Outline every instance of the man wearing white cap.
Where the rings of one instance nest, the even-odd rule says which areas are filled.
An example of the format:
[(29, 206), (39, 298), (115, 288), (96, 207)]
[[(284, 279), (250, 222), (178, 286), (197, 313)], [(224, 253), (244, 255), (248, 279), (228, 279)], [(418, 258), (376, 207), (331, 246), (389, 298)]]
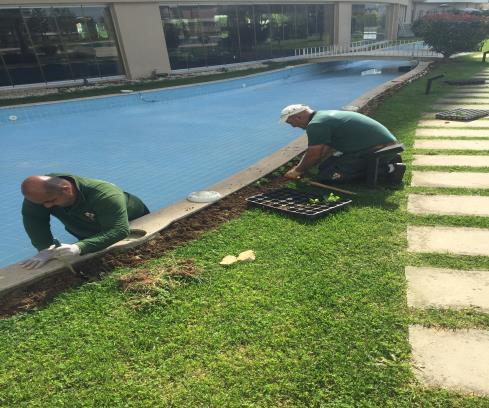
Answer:
[[(299, 164), (287, 172), (284, 176), (290, 179), (298, 179), (308, 170), (319, 163), (318, 177), (319, 181), (340, 183), (366, 178), (367, 155), (381, 148), (398, 143), (396, 139), (388, 129), (378, 122), (366, 116), (356, 112), (332, 110), (314, 111), (309, 106), (301, 104), (294, 104), (286, 107), (282, 110), (280, 118), (281, 122), (287, 123), (294, 127), (298, 127), (306, 130), (308, 141), (308, 147)], [(401, 182), (406, 168), (399, 154), (393, 154), (392, 157), (387, 157), (381, 165), (383, 174), (388, 182), (397, 184)]]

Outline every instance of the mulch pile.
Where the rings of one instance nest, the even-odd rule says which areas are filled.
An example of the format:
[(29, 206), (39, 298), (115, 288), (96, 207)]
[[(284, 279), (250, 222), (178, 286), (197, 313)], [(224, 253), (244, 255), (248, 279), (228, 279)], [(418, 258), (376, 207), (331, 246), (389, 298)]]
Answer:
[(282, 177), (271, 177), (267, 176), (270, 181), (265, 185), (259, 186), (255, 184), (247, 186), (212, 205), (184, 219), (175, 222), (165, 229), (161, 231), (159, 235), (139, 246), (126, 252), (109, 253), (76, 266), (77, 276), (67, 270), (48, 278), (42, 280), (27, 287), (10, 292), (0, 300), (0, 316), (6, 317), (21, 312), (45, 305), (58, 294), (70, 288), (78, 287), (85, 282), (99, 280), (107, 273), (118, 267), (134, 267), (142, 264), (148, 259), (160, 257), (166, 252), (198, 238), (205, 232), (215, 228), (229, 220), (238, 217), (247, 207), (245, 199), (250, 196), (267, 190), (276, 188), (284, 184), (286, 180)]

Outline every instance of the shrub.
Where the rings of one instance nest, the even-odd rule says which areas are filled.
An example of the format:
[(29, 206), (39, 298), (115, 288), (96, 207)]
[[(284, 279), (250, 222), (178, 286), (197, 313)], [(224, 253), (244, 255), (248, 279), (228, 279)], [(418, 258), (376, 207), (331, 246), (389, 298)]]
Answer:
[(439, 14), (429, 14), (414, 22), (413, 27), (413, 31), (415, 35), (420, 37), (432, 48), (436, 51), (443, 54), (445, 58), (458, 52), (471, 51), (475, 50), (480, 44), (489, 34), (489, 17), (480, 15), (461, 13), (441, 13)]

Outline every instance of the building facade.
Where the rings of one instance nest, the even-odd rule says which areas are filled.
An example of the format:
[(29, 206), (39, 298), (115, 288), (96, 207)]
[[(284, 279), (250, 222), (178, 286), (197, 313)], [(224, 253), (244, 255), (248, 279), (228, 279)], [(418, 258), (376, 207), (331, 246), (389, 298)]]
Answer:
[(354, 41), (396, 39), (399, 23), (410, 22), (412, 11), (410, 0), (363, 2), (266, 1), (259, 3), (255, 1), (215, 1), (202, 2), (186, 0), (175, 2), (157, 2), (142, 0), (97, 2), (88, 0), (83, 2), (53, 0), (46, 2), (22, 0), (0, 0), (0, 88), (40, 83), (120, 76), (135, 79), (170, 73), (175, 70), (272, 59), (294, 55), (294, 49), (336, 44), (346, 45)]

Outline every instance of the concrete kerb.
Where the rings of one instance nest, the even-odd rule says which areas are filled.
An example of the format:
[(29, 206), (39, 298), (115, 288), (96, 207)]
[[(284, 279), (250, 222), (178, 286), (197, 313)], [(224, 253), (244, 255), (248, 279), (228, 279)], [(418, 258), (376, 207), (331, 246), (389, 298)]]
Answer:
[[(102, 251), (67, 260), (71, 265), (76, 265), (108, 252), (117, 251), (123, 251), (143, 244), (174, 222), (196, 213), (212, 204), (203, 204), (191, 203), (186, 199), (130, 222), (130, 226), (132, 233), (127, 239), (121, 241)], [(241, 172), (205, 189), (219, 192), (224, 197), (248, 185), (286, 163), (306, 149), (307, 145), (306, 135), (302, 135), (283, 148), (256, 163), (252, 166)], [(41, 268), (34, 270), (28, 270), (17, 264), (10, 265), (4, 268), (0, 268), (0, 297), (13, 290), (22, 288), (48, 277), (58, 274), (66, 270), (66, 265), (57, 260), (53, 260)], [(403, 84), (411, 81), (425, 74), (432, 61), (427, 62), (420, 62), (417, 67), (395, 79), (387, 82), (377, 87), (357, 99), (342, 109), (347, 110), (353, 106), (359, 111), (365, 108), (369, 103), (373, 102), (384, 93)]]
[[(193, 214), (211, 205), (210, 203), (194, 203), (183, 200), (130, 222), (131, 233), (129, 237), (99, 252), (66, 260), (73, 265), (81, 263), (110, 251), (121, 251), (130, 249), (146, 242), (174, 222)], [(218, 192), (224, 197), (235, 192), (276, 169), (304, 151), (307, 146), (307, 136), (303, 135), (281, 149), (250, 167), (206, 189)], [(28, 285), (44, 278), (61, 272), (66, 269), (65, 264), (57, 260), (53, 260), (41, 268), (34, 270), (27, 270), (18, 264), (14, 264), (0, 270), (0, 296), (20, 287)]]
[(387, 91), (409, 82), (410, 82), (425, 74), (428, 69), (433, 62), (432, 60), (427, 62), (419, 62), (415, 68), (395, 79), (382, 84), (361, 96), (342, 108), (343, 110), (359, 112), (366, 108), (368, 104), (373, 102)]

